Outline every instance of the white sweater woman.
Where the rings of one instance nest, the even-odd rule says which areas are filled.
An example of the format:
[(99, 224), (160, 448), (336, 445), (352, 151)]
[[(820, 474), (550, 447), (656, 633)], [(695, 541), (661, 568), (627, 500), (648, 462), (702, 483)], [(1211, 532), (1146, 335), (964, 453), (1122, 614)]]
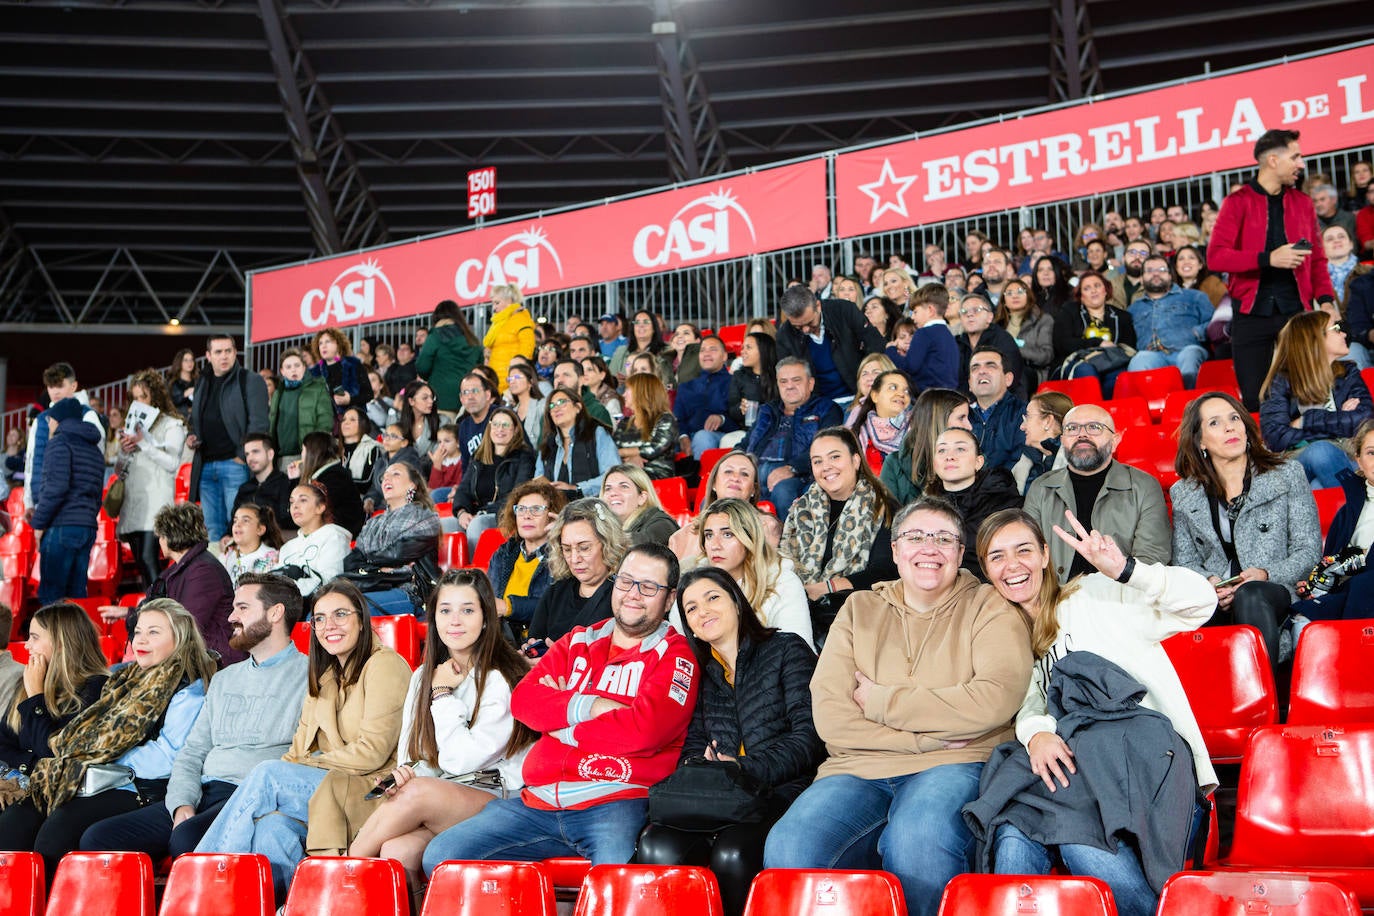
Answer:
[[(465, 677), (451, 693), (445, 693), (432, 700), (430, 708), (434, 722), (438, 761), (437, 768), (424, 761), (412, 765), (417, 775), (441, 778), (452, 778), (483, 770), (498, 769), (508, 793), (514, 794), (523, 787), (522, 766), (528, 747), (508, 759), (505, 754), (515, 724), (510, 708), (511, 690), (504, 676), (496, 669), (487, 674), (479, 706), (475, 677)], [(405, 761), (413, 720), (412, 714), (418, 690), (430, 688), (421, 682), (424, 671), (421, 667), (412, 677), (405, 702), (399, 742), (398, 761)], [(470, 726), (475, 708), (477, 723)]]
[(309, 534), (301, 533), (283, 544), (278, 554), (278, 571), (283, 567), (298, 566), (304, 571), (305, 575), (295, 580), (303, 596), (309, 596), (322, 583), (343, 573), (344, 559), (350, 551), (351, 536), (347, 530), (335, 524), (326, 524)]

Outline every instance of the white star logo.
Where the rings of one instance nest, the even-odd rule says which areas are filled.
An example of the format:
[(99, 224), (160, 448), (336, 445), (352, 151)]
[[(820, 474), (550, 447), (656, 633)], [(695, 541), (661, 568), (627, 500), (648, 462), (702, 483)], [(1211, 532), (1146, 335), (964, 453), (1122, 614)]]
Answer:
[(896, 176), (889, 159), (885, 159), (877, 181), (858, 185), (859, 190), (871, 198), (873, 202), (870, 223), (876, 222), (883, 213), (890, 211), (904, 217), (910, 217), (904, 198), (904, 194), (916, 180), (918, 176)]

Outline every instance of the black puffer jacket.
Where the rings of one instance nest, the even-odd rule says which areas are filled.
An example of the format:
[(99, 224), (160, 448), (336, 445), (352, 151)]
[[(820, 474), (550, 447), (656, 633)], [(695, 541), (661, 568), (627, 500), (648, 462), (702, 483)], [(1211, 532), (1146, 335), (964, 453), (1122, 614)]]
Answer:
[(712, 658), (710, 647), (689, 636), (703, 669), (698, 698), (683, 746), (682, 759), (701, 756), (713, 739), (722, 753), (736, 757), (742, 744), (746, 753), (737, 759), (744, 772), (772, 787), (778, 800), (790, 803), (812, 782), (819, 764), (825, 757), (824, 745), (815, 730), (809, 684), (818, 658), (802, 638), (787, 632), (777, 632), (758, 645), (743, 639), (737, 655), (734, 688), (726, 682), (723, 666)]
[(460, 483), (452, 495), (451, 500), (455, 513), (461, 509), (473, 513), (488, 512), (499, 515), (510, 492), (518, 485), (534, 477), (535, 455), (531, 449), (523, 448), (497, 458), (494, 464), (481, 463), (475, 456), (464, 470)]

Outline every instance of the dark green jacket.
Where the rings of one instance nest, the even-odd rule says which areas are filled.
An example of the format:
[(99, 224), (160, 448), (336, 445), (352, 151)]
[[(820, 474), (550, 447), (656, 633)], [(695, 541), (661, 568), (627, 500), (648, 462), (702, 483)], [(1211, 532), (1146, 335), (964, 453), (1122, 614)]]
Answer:
[(317, 431), (332, 433), (335, 416), (334, 406), (330, 392), (324, 380), (320, 377), (307, 373), (302, 381), (297, 402), (297, 418), (298, 437), (295, 443), (282, 443), (278, 437), (278, 414), (284, 391), (283, 386), (274, 391), (269, 404), (269, 430), (279, 455), (298, 454), (300, 450), (300, 443), (307, 434)]
[(460, 408), (460, 390), (463, 377), (482, 362), (483, 352), (480, 344), (471, 343), (456, 325), (448, 324), (431, 330), (416, 360), (416, 367), (420, 377), (426, 380), (434, 390), (437, 409), (456, 413)]

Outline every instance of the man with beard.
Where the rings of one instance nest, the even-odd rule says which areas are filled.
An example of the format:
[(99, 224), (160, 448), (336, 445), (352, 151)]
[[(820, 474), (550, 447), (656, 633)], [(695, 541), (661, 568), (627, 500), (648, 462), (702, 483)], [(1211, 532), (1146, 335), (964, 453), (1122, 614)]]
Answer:
[(1204, 343), (1213, 312), (1210, 300), (1199, 289), (1184, 289), (1175, 282), (1168, 260), (1164, 256), (1152, 255), (1144, 261), (1144, 295), (1129, 306), (1137, 341), (1137, 353), (1128, 364), (1129, 371), (1147, 370), (1173, 366), (1180, 368), (1186, 388), (1194, 387), (1199, 368), (1208, 356)]
[[(290, 497), (294, 484), (282, 471), (276, 469), (275, 451), (271, 438), (265, 433), (251, 433), (243, 440), (243, 450), (250, 477), (237, 491), (231, 514), (247, 502), (271, 508), (282, 531), (289, 536), (296, 528), (289, 511)], [(220, 544), (226, 547), (232, 538), (227, 534)]]
[(291, 632), (302, 612), (302, 599), (296, 584), (280, 575), (247, 573), (240, 577), (230, 617), (230, 646), (249, 655), (247, 660), (225, 667), (210, 682), (201, 712), (173, 763), (164, 801), (96, 823), (82, 837), (81, 850), (146, 852), (154, 861), (193, 851), (237, 786), (259, 762), (279, 759), (289, 748), (298, 723), (306, 687), (308, 660), (292, 643)]
[(1143, 289), (1143, 271), (1145, 259), (1153, 253), (1152, 247), (1147, 240), (1134, 240), (1127, 243), (1123, 251), (1122, 260), (1122, 269), (1112, 280), (1115, 303), (1125, 309)]
[(529, 861), (561, 856), (587, 857), (594, 864), (629, 862), (646, 819), (648, 788), (675, 770), (697, 695), (697, 665), (687, 640), (665, 621), (680, 577), (677, 557), (664, 546), (649, 543), (632, 548), (621, 562), (611, 592), (612, 619), (584, 628), (576, 628), (555, 643), (511, 693), (511, 709), (515, 717), (541, 734), (522, 764), (525, 787), (519, 797), (492, 800), (480, 812), (437, 836), (426, 848), (423, 863), (426, 876), (443, 860), (513, 859)]
[(871, 282), (871, 278), (877, 262), (870, 252), (860, 252), (856, 257), (854, 263), (854, 271), (860, 282), (862, 295), (864, 300), (875, 291)]
[[(1125, 555), (1144, 563), (1168, 564), (1171, 559), (1171, 530), (1160, 484), (1149, 474), (1114, 460), (1113, 455), (1122, 437), (1115, 431), (1111, 415), (1099, 405), (1081, 405), (1070, 410), (1064, 417), (1061, 441), (1068, 465), (1038, 477), (1029, 487), (1024, 504), (1025, 510), (1035, 517), (1044, 532), (1066, 524), (1065, 511), (1073, 512), (1087, 530), (1111, 536)], [(1057, 538), (1050, 545), (1051, 563), (1062, 584), (1079, 575), (1096, 571), (1063, 540)]]
[(1208, 244), (1206, 261), (1211, 271), (1228, 274), (1228, 289), (1233, 303), (1232, 344), (1237, 379), (1247, 410), (1258, 410), (1261, 385), (1270, 366), (1278, 333), (1294, 314), (1317, 307), (1334, 309), (1334, 295), (1312, 200), (1301, 189), (1304, 164), (1297, 131), (1268, 130), (1256, 141), (1253, 152), (1258, 166), (1256, 177), (1230, 194), (1223, 202)]
[(982, 265), (983, 291), (987, 293), (990, 301), (995, 308), (999, 304), (1001, 294), (1013, 272), (1010, 257), (1007, 252), (999, 248), (991, 248), (983, 254)]

